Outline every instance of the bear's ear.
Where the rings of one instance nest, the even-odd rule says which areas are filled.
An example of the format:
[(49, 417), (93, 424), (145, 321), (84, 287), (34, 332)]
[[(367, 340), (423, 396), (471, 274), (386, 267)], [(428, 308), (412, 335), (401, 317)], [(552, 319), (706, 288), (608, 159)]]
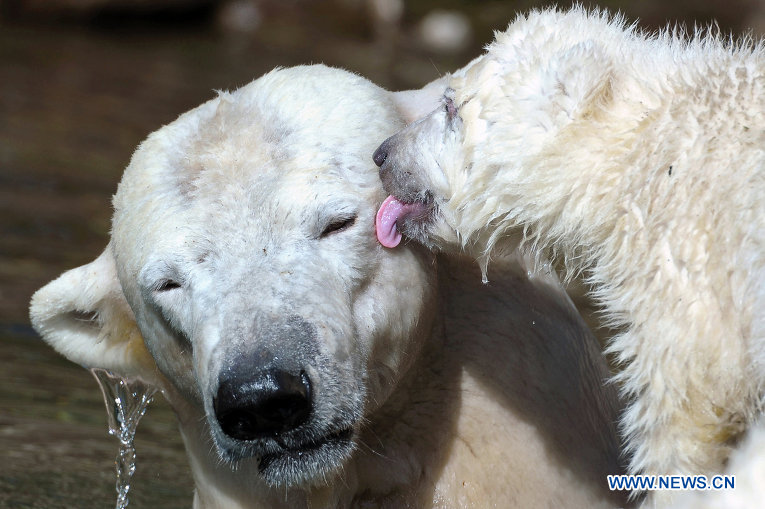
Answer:
[(91, 263), (68, 271), (36, 292), (32, 298), (30, 308), (30, 316), (33, 327), (53, 348), (68, 359), (87, 368), (103, 368), (123, 377), (137, 377), (157, 386), (159, 374), (155, 364), (144, 344), (133, 314), (123, 294), (117, 275), (110, 244), (102, 254)]
[(563, 111), (570, 119), (578, 118), (594, 106), (596, 101), (605, 99), (607, 92), (611, 89), (612, 59), (606, 50), (598, 42), (589, 40), (560, 51), (549, 60), (541, 75), (540, 83), (542, 88), (542, 94), (558, 112)]
[(440, 106), (445, 92), (448, 87), (448, 83), (449, 75), (445, 75), (429, 83), (420, 89), (403, 91), (393, 93), (393, 99), (397, 110), (402, 119), (408, 124), (426, 116)]

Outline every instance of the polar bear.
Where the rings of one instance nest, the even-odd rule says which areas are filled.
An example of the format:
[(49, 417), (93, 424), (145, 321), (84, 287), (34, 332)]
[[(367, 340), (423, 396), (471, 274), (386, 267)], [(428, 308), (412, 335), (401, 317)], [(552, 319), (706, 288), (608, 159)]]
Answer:
[(379, 242), (393, 248), (404, 234), (447, 252), (464, 249), (485, 264), (496, 244), (518, 242), (552, 259), (568, 278), (581, 274), (602, 309), (602, 323), (617, 330), (608, 347), (621, 369), (615, 378), (629, 402), (621, 421), (632, 474), (719, 473), (736, 441), (762, 409), (765, 369), (765, 170), (765, 58), (763, 46), (700, 33), (688, 41), (672, 31), (649, 37), (606, 13), (576, 8), (570, 11), (546, 10), (519, 16), (477, 59), (447, 79), (439, 108), (384, 142), (373, 155), (386, 190), (391, 194), (378, 212)]
[(353, 74), (319, 65), (276, 70), (232, 93), (223, 93), (149, 136), (136, 151), (115, 195), (112, 237), (104, 252), (93, 262), (67, 272), (34, 294), (31, 306), (32, 323), (47, 342), (72, 361), (142, 380), (161, 389), (176, 413), (196, 484), (195, 508), (488, 507), (614, 507), (622, 494), (607, 492), (605, 475), (620, 472), (616, 390), (602, 382), (609, 375), (597, 344), (552, 274), (529, 277), (522, 259), (501, 261), (502, 281), (483, 289), (470, 260), (442, 259), (416, 244), (395, 251), (381, 247), (375, 239), (374, 216), (385, 195), (369, 154), (382, 139), (401, 127), (408, 103), (418, 104), (417, 92), (394, 95)]

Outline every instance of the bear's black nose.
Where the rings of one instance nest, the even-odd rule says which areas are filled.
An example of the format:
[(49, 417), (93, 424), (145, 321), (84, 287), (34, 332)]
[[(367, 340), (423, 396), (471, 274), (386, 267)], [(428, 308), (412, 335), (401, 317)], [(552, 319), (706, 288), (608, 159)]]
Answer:
[(381, 168), (387, 159), (388, 155), (388, 145), (387, 140), (381, 144), (376, 150), (373, 155), (373, 160), (376, 165)]
[(216, 418), (223, 432), (232, 438), (245, 441), (272, 436), (295, 429), (308, 419), (311, 409), (311, 381), (303, 370), (295, 375), (279, 369), (270, 369), (245, 378), (238, 374), (228, 377), (221, 377), (216, 397), (213, 402)]

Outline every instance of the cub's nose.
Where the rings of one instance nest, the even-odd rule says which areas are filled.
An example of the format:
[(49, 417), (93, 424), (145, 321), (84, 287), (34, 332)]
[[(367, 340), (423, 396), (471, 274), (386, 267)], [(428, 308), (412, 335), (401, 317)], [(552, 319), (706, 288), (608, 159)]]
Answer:
[(254, 376), (250, 373), (246, 379), (239, 374), (227, 377), (221, 377), (217, 394), (213, 402), (216, 418), (223, 432), (231, 438), (244, 441), (276, 435), (295, 429), (308, 419), (311, 409), (311, 381), (304, 371), (294, 374), (278, 369), (267, 369)]
[(376, 165), (380, 168), (384, 164), (388, 157), (389, 153), (389, 139), (383, 142), (376, 150), (373, 155), (373, 160)]

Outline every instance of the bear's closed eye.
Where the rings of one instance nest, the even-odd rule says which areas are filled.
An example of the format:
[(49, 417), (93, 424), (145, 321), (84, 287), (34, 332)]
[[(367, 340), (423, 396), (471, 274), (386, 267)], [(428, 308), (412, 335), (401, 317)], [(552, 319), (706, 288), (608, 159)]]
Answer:
[(334, 233), (342, 231), (348, 228), (354, 224), (358, 216), (354, 215), (349, 217), (342, 217), (334, 219), (325, 227), (320, 236), (322, 238)]
[(450, 120), (456, 117), (457, 113), (457, 108), (454, 104), (453, 100), (448, 97), (444, 97), (444, 109), (447, 114), (447, 116)]
[(155, 291), (160, 292), (164, 292), (180, 288), (182, 284), (170, 279), (166, 279), (158, 282), (155, 287)]

